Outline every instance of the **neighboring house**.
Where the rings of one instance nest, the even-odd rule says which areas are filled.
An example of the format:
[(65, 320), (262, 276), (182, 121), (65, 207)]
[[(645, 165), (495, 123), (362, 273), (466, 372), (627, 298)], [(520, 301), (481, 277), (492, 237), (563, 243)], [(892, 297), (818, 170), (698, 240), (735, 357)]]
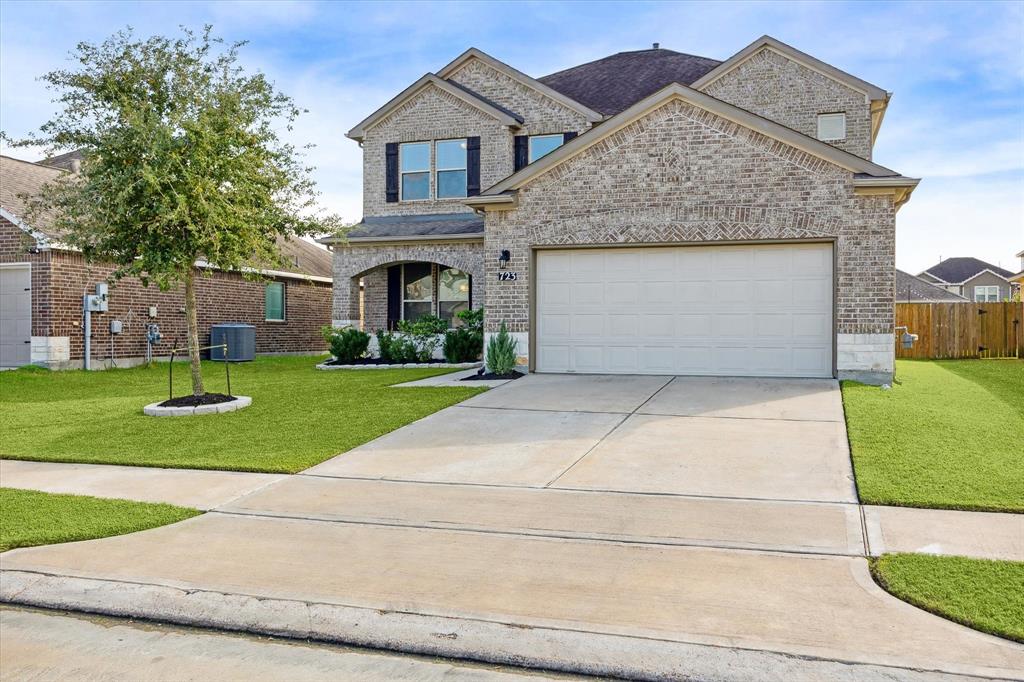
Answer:
[(896, 268), (896, 278), (895, 299), (897, 303), (911, 302), (918, 303), (968, 303), (968, 299), (945, 289), (925, 281)]
[(429, 311), (446, 318), (460, 307), (485, 305), (488, 337), (503, 324), (516, 336), (523, 371), (832, 377), (889, 381), (893, 368), (895, 214), (919, 182), (872, 162), (872, 149), (890, 93), (766, 36), (724, 62), (658, 48), (622, 53), (535, 79), (473, 47), (434, 74), (429, 72), (348, 132), (363, 148), (364, 218), (346, 240), (326, 239), (334, 250), (334, 322), (375, 330)]
[(918, 274), (919, 278), (976, 302), (996, 302), (1006, 300), (1012, 296), (1015, 286), (1010, 279), (1014, 275), (1010, 271), (972, 257), (956, 257), (946, 259)]
[(1019, 292), (1024, 283), (1024, 249), (1016, 254), (1016, 256), (1019, 260), (1019, 271), (1009, 278), (1011, 282), (1017, 285)]
[[(87, 263), (81, 254), (61, 243), (61, 237), (45, 219), (30, 225), (24, 221), (26, 197), (37, 194), (44, 183), (67, 171), (0, 155), (0, 366), (9, 367), (33, 363), (55, 368), (82, 367), (84, 354), (83, 297), (109, 276), (114, 267), (100, 263)], [(265, 281), (254, 281), (237, 272), (225, 272), (204, 263), (196, 264), (207, 275), (198, 279), (199, 316), (204, 346), (208, 341), (210, 324), (225, 322), (247, 323), (256, 326), (256, 348), (259, 353), (320, 352), (326, 348), (319, 329), (330, 322), (331, 256), (325, 249), (300, 239), (280, 242), (281, 255), (292, 264), (283, 271), (265, 271)], [(179, 289), (162, 293), (156, 286), (144, 287), (136, 278), (125, 278), (109, 286), (109, 311), (92, 315), (91, 353), (93, 366), (134, 365), (146, 355), (147, 325), (157, 324), (164, 339), (154, 347), (154, 355), (166, 356), (172, 347), (185, 345), (186, 336), (183, 292)], [(121, 333), (112, 333), (110, 322), (121, 321)]]

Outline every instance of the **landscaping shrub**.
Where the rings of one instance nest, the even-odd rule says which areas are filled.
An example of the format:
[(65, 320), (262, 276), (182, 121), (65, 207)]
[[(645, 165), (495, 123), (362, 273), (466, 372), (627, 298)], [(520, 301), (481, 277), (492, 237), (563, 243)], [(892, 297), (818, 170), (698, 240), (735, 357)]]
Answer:
[(424, 315), (414, 321), (401, 320), (398, 324), (398, 329), (410, 338), (415, 347), (418, 362), (430, 362), (433, 358), (434, 353), (443, 340), (441, 335), (445, 333), (448, 328), (447, 322), (438, 317), (431, 315)]
[(399, 364), (418, 362), (416, 345), (409, 339), (403, 336), (390, 333), (384, 330), (379, 330), (376, 334), (378, 342), (380, 358), (386, 363)]
[(330, 326), (324, 326), (321, 331), (324, 338), (329, 345), (331, 353), (339, 362), (345, 364), (350, 363), (364, 356), (367, 350), (370, 340), (370, 335), (352, 327), (335, 328)]
[(448, 331), (445, 336), (443, 350), (446, 360), (451, 363), (472, 362), (478, 360), (483, 350), (483, 308), (479, 309), (462, 311), (456, 315), (464, 323), (461, 327)]
[(489, 372), (498, 375), (508, 374), (514, 371), (516, 362), (516, 342), (508, 332), (505, 323), (502, 322), (498, 333), (489, 339), (485, 361)]

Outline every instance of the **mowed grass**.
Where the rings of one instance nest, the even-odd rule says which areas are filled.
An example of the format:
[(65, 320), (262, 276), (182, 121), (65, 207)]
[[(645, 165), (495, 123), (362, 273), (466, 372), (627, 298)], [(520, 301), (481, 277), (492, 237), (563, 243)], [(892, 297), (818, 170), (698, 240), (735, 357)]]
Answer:
[(862, 503), (873, 504), (973, 510), (1024, 512), (1024, 360), (897, 361), (895, 382), (891, 390), (843, 381), (842, 392), (857, 484)]
[[(252, 396), (252, 406), (234, 413), (168, 418), (146, 417), (142, 412), (143, 405), (167, 399), (168, 364), (163, 362), (152, 367), (90, 372), (78, 371), (51, 372), (34, 368), (0, 373), (0, 457), (31, 460), (294, 473), (485, 390), (471, 387), (390, 388), (394, 384), (445, 373), (437, 369), (315, 371), (316, 358), (306, 356), (262, 358), (230, 367), (233, 394)], [(207, 391), (225, 392), (224, 364), (206, 362), (203, 373)], [(188, 365), (175, 363), (175, 396), (190, 393)]]
[(981, 631), (1024, 642), (1024, 562), (998, 561), (952, 556), (939, 556), (915, 554), (889, 554), (872, 561), (872, 571), (877, 582), (893, 595), (918, 607)]
[(201, 513), (197, 510), (164, 504), (143, 503), (116, 499), (103, 499), (86, 496), (48, 493), (0, 487), (0, 552), (15, 548), (99, 538), (145, 530), (190, 518)]

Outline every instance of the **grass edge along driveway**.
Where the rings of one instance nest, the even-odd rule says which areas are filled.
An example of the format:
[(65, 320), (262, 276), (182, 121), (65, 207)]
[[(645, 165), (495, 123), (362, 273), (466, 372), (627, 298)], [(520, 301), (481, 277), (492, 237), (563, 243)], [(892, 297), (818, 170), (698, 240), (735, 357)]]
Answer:
[(890, 391), (849, 381), (842, 382), (842, 395), (858, 491), (862, 503), (870, 504), (1002, 512), (1024, 512), (1024, 360), (897, 361), (895, 381)]
[(1024, 643), (1024, 562), (979, 559), (963, 557), (897, 553), (884, 555), (870, 562), (872, 575), (880, 586), (894, 596), (922, 609), (980, 631)]
[(141, 531), (191, 518), (202, 513), (198, 510), (166, 504), (150, 503), (78, 495), (60, 494), (0, 487), (0, 552), (16, 548), (93, 539)]
[[(313, 368), (318, 359), (310, 356), (279, 356), (231, 365), (231, 382), (234, 393), (253, 397), (253, 404), (244, 410), (223, 414), (167, 418), (147, 417), (142, 412), (143, 405), (167, 398), (168, 364), (91, 372), (77, 371), (51, 372), (34, 368), (0, 373), (0, 457), (25, 460), (282, 473), (295, 473), (486, 390), (475, 386), (396, 388), (392, 385), (449, 372), (443, 369), (350, 370), (320, 371)], [(208, 391), (225, 391), (224, 364), (205, 362), (204, 379)], [(176, 396), (188, 393), (189, 374), (183, 365), (174, 372)]]

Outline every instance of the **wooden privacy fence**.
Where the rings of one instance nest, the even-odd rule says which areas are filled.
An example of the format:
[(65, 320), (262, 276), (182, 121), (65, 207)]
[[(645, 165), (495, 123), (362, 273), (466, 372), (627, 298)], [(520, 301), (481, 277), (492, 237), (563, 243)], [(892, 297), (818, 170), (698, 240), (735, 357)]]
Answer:
[(896, 355), (900, 358), (932, 359), (1008, 357), (1024, 358), (1024, 304), (1019, 302), (979, 303), (896, 303), (896, 326), (907, 326), (910, 333), (918, 334), (919, 338), (912, 349), (904, 349), (899, 337), (902, 331), (896, 334)]

